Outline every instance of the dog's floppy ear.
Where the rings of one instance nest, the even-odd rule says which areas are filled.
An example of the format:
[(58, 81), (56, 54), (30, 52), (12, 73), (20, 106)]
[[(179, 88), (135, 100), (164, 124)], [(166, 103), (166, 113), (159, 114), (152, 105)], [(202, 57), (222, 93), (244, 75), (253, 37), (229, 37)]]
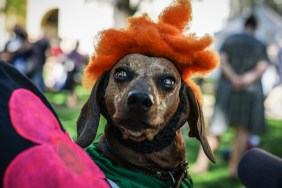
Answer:
[(100, 103), (102, 102), (105, 88), (108, 83), (108, 79), (109, 71), (105, 71), (107, 72), (103, 72), (96, 82), (87, 101), (84, 105), (80, 113), (80, 115), (77, 121), (77, 139), (76, 143), (82, 147), (84, 148), (91, 144), (95, 138), (99, 123), (100, 117)]
[(206, 155), (211, 161), (215, 163), (217, 161), (216, 160), (213, 153), (210, 148), (207, 138), (206, 139), (205, 124), (203, 114), (201, 107), (194, 93), (191, 88), (189, 88), (185, 83), (185, 93), (184, 93), (186, 100), (186, 104), (190, 106), (187, 107), (190, 109), (188, 120), (187, 120), (189, 124), (190, 129), (189, 134), (190, 137), (196, 137), (200, 142)]

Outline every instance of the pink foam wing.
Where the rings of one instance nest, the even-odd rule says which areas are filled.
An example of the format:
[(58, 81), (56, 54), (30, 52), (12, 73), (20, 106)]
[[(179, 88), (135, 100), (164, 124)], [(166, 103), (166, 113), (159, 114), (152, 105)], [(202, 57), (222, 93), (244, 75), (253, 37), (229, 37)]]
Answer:
[(80, 188), (109, 187), (106, 181), (96, 176), (96, 172), (92, 167), (88, 168), (84, 165), (80, 166), (81, 162), (75, 165), (76, 170), (69, 170), (69, 166), (65, 164), (65, 161), (62, 161), (55, 151), (52, 145), (45, 145), (35, 146), (19, 154), (10, 164), (5, 173), (4, 180), (4, 188), (51, 188), (49, 187), (56, 188), (75, 187)]
[(27, 139), (36, 143), (43, 143), (52, 142), (52, 139), (55, 139), (64, 135), (61, 129), (57, 120), (52, 113), (37, 96), (30, 91), (25, 89), (16, 89), (12, 94), (9, 102), (10, 116), (13, 125), (17, 132), (23, 137)]

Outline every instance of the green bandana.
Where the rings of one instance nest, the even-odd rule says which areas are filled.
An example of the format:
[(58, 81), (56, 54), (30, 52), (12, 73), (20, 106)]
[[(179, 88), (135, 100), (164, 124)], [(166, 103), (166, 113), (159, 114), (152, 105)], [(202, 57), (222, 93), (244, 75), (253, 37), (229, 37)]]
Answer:
[[(173, 184), (171, 180), (163, 180), (146, 175), (140, 172), (133, 169), (127, 169), (113, 163), (102, 155), (97, 142), (95, 142), (87, 148), (86, 151), (90, 157), (91, 157), (104, 173), (108, 179), (109, 179), (116, 183), (119, 187), (124, 188), (136, 188), (136, 187), (140, 188), (159, 187), (157, 188), (166, 187), (164, 188), (169, 187)], [(193, 186), (192, 180), (190, 178), (186, 178), (182, 180), (181, 184), (181, 188), (192, 188)]]

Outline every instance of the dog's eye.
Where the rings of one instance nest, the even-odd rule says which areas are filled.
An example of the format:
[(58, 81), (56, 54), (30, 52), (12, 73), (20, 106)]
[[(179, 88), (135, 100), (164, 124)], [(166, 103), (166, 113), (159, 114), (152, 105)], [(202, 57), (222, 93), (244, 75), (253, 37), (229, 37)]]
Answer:
[(114, 76), (117, 80), (122, 81), (126, 80), (128, 77), (128, 76), (127, 72), (123, 69), (117, 69), (114, 74)]
[(163, 80), (163, 84), (162, 84), (164, 89), (167, 90), (173, 89), (176, 83), (174, 78), (173, 78), (169, 76), (170, 77), (165, 77)]

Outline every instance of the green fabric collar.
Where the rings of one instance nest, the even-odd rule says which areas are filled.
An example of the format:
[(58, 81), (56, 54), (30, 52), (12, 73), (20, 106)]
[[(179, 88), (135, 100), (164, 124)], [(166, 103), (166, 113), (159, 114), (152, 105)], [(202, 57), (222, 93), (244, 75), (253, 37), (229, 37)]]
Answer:
[[(88, 154), (104, 173), (108, 179), (109, 179), (116, 183), (119, 187), (124, 188), (133, 188), (137, 187), (139, 188), (158, 187), (158, 188), (165, 187), (165, 188), (171, 186), (172, 182), (171, 180), (160, 180), (160, 179), (149, 176), (142, 173), (133, 169), (127, 169), (113, 163), (102, 155), (98, 146), (98, 143), (95, 142), (87, 148), (86, 151)], [(193, 187), (193, 183), (191, 179), (189, 178), (185, 178), (181, 183), (181, 188), (191, 188)]]

